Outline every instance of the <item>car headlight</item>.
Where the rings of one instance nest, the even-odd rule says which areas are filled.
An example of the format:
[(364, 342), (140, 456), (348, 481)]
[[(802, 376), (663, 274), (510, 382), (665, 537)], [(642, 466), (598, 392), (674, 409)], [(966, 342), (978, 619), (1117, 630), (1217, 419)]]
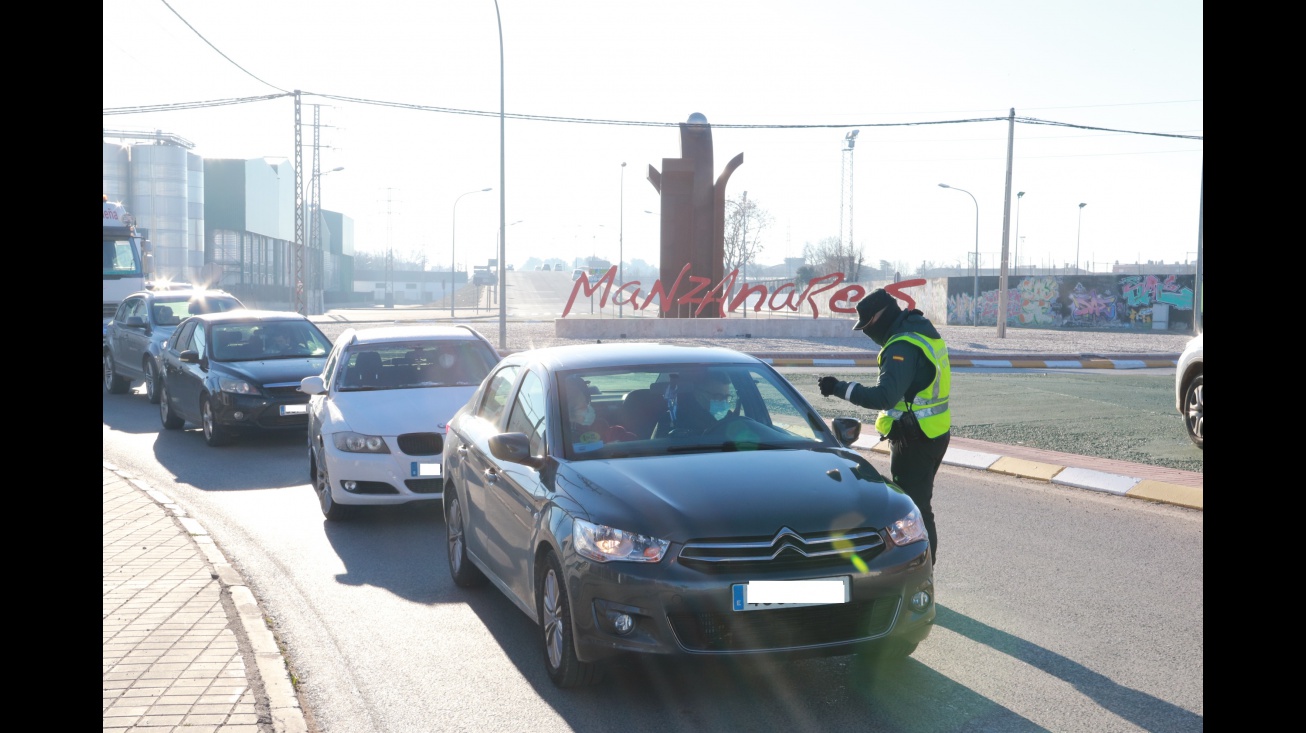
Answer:
[(890, 524), (886, 529), (890, 539), (894, 545), (901, 546), (929, 539), (918, 509), (913, 509), (905, 517)]
[(668, 541), (577, 519), (573, 525), (572, 535), (577, 552), (584, 557), (597, 562), (622, 561), (655, 563), (660, 561), (669, 545)]
[(258, 395), (259, 391), (252, 385), (245, 381), (226, 377), (220, 377), (218, 381), (220, 391), (245, 395)]
[(381, 436), (366, 435), (353, 432), (341, 432), (333, 434), (333, 440), (337, 449), (345, 452), (389, 454), (390, 450)]

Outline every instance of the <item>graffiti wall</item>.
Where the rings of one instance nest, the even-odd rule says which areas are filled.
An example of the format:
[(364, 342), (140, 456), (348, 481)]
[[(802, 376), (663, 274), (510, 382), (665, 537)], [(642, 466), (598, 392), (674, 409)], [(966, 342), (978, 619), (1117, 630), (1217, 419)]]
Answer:
[[(1049, 328), (1068, 327), (1137, 329), (1141, 328), (1192, 331), (1195, 275), (1138, 275), (1093, 274), (1083, 275), (1008, 277), (1007, 325)], [(978, 279), (978, 301), (975, 296), (975, 278), (952, 277), (947, 279), (946, 322), (950, 325), (971, 325), (977, 316), (979, 325), (996, 325), (999, 312), (999, 277), (983, 276)]]

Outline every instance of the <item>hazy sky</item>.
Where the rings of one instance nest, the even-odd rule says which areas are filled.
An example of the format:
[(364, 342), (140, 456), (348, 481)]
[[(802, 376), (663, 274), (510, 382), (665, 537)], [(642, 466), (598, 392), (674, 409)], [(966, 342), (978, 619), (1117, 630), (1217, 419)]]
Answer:
[[(649, 167), (681, 156), (677, 126), (702, 112), (714, 127), (714, 176), (739, 152), (745, 163), (730, 178), (726, 196), (758, 203), (774, 223), (762, 234), (761, 264), (777, 264), (806, 245), (839, 234), (845, 134), (859, 128), (853, 155), (852, 238), (871, 263), (966, 265), (976, 241), (976, 204), (940, 183), (968, 190), (978, 202), (978, 248), (982, 267), (996, 267), (1002, 246), (1009, 126), (1005, 116), (1055, 123), (1015, 125), (1009, 227), (1022, 264), (1196, 260), (1203, 158), (1203, 4), (1195, 0), (500, 0), (505, 108), (507, 261), (520, 266), (531, 255), (656, 261), (658, 196), (647, 179)], [(313, 105), (319, 105), (323, 207), (353, 217), (357, 250), (423, 252), (446, 268), (455, 234), (460, 267), (495, 257), (500, 204), (500, 41), (494, 0), (115, 0), (104, 4), (103, 107), (105, 111), (303, 92), (305, 168), (311, 171)], [(104, 130), (165, 131), (193, 141), (195, 153), (210, 158), (294, 158), (292, 99), (102, 116)]]

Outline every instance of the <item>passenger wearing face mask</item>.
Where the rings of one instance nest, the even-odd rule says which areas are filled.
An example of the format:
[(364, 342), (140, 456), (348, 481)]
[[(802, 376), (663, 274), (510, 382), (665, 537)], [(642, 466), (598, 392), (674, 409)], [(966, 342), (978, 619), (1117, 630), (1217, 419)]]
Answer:
[(883, 289), (876, 289), (857, 303), (858, 321), (853, 330), (860, 330), (879, 346), (877, 384), (872, 386), (838, 380), (832, 376), (821, 376), (818, 383), (822, 395), (838, 397), (859, 406), (881, 410), (875, 422), (876, 430), (889, 441), (892, 480), (916, 503), (927, 531), (933, 562), (937, 562), (938, 541), (932, 504), (934, 482), (950, 441), (950, 364), (946, 345), (934, 325), (917, 309), (902, 311), (893, 296)]
[(592, 450), (607, 443), (634, 439), (637, 437), (619, 425), (610, 425), (597, 414), (592, 404), (589, 384), (579, 377), (572, 377), (567, 380), (567, 401), (572, 445), (577, 451)]
[(441, 346), (438, 350), (434, 360), (436, 381), (446, 384), (456, 384), (465, 383), (469, 381), (465, 365), (460, 362), (454, 347), (446, 346)]

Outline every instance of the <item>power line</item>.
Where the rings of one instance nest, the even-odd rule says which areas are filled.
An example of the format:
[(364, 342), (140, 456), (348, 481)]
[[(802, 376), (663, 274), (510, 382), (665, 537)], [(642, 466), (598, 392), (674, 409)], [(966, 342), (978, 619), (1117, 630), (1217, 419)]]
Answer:
[(234, 66), (252, 78), (261, 83), (285, 93), (285, 90), (267, 82), (245, 69), (229, 57), (210, 42), (169, 4), (166, 0), (161, 0), (165, 6), (201, 39), (207, 45), (229, 62)]
[[(880, 123), (820, 123), (798, 124), (736, 123), (712, 123), (712, 128), (725, 129), (837, 129), (867, 127), (906, 127), (963, 124), (983, 122), (1008, 122), (1010, 117), (981, 117), (945, 120)], [(294, 95), (293, 93), (250, 97), (102, 109), (102, 115), (119, 115), (177, 111), (260, 102)], [(426, 112), (498, 118), (499, 112), (493, 112), (404, 103), (302, 91), (302, 96), (315, 96), (342, 102)], [(553, 116), (518, 113), (504, 113), (505, 117), (517, 120), (579, 124), (678, 128), (683, 122), (665, 122)], [(1091, 126), (1025, 117), (1016, 117), (1015, 123), (1050, 126), (1093, 131), (1194, 140), (1204, 140), (1204, 136), (1172, 133), (1153, 132)]]

